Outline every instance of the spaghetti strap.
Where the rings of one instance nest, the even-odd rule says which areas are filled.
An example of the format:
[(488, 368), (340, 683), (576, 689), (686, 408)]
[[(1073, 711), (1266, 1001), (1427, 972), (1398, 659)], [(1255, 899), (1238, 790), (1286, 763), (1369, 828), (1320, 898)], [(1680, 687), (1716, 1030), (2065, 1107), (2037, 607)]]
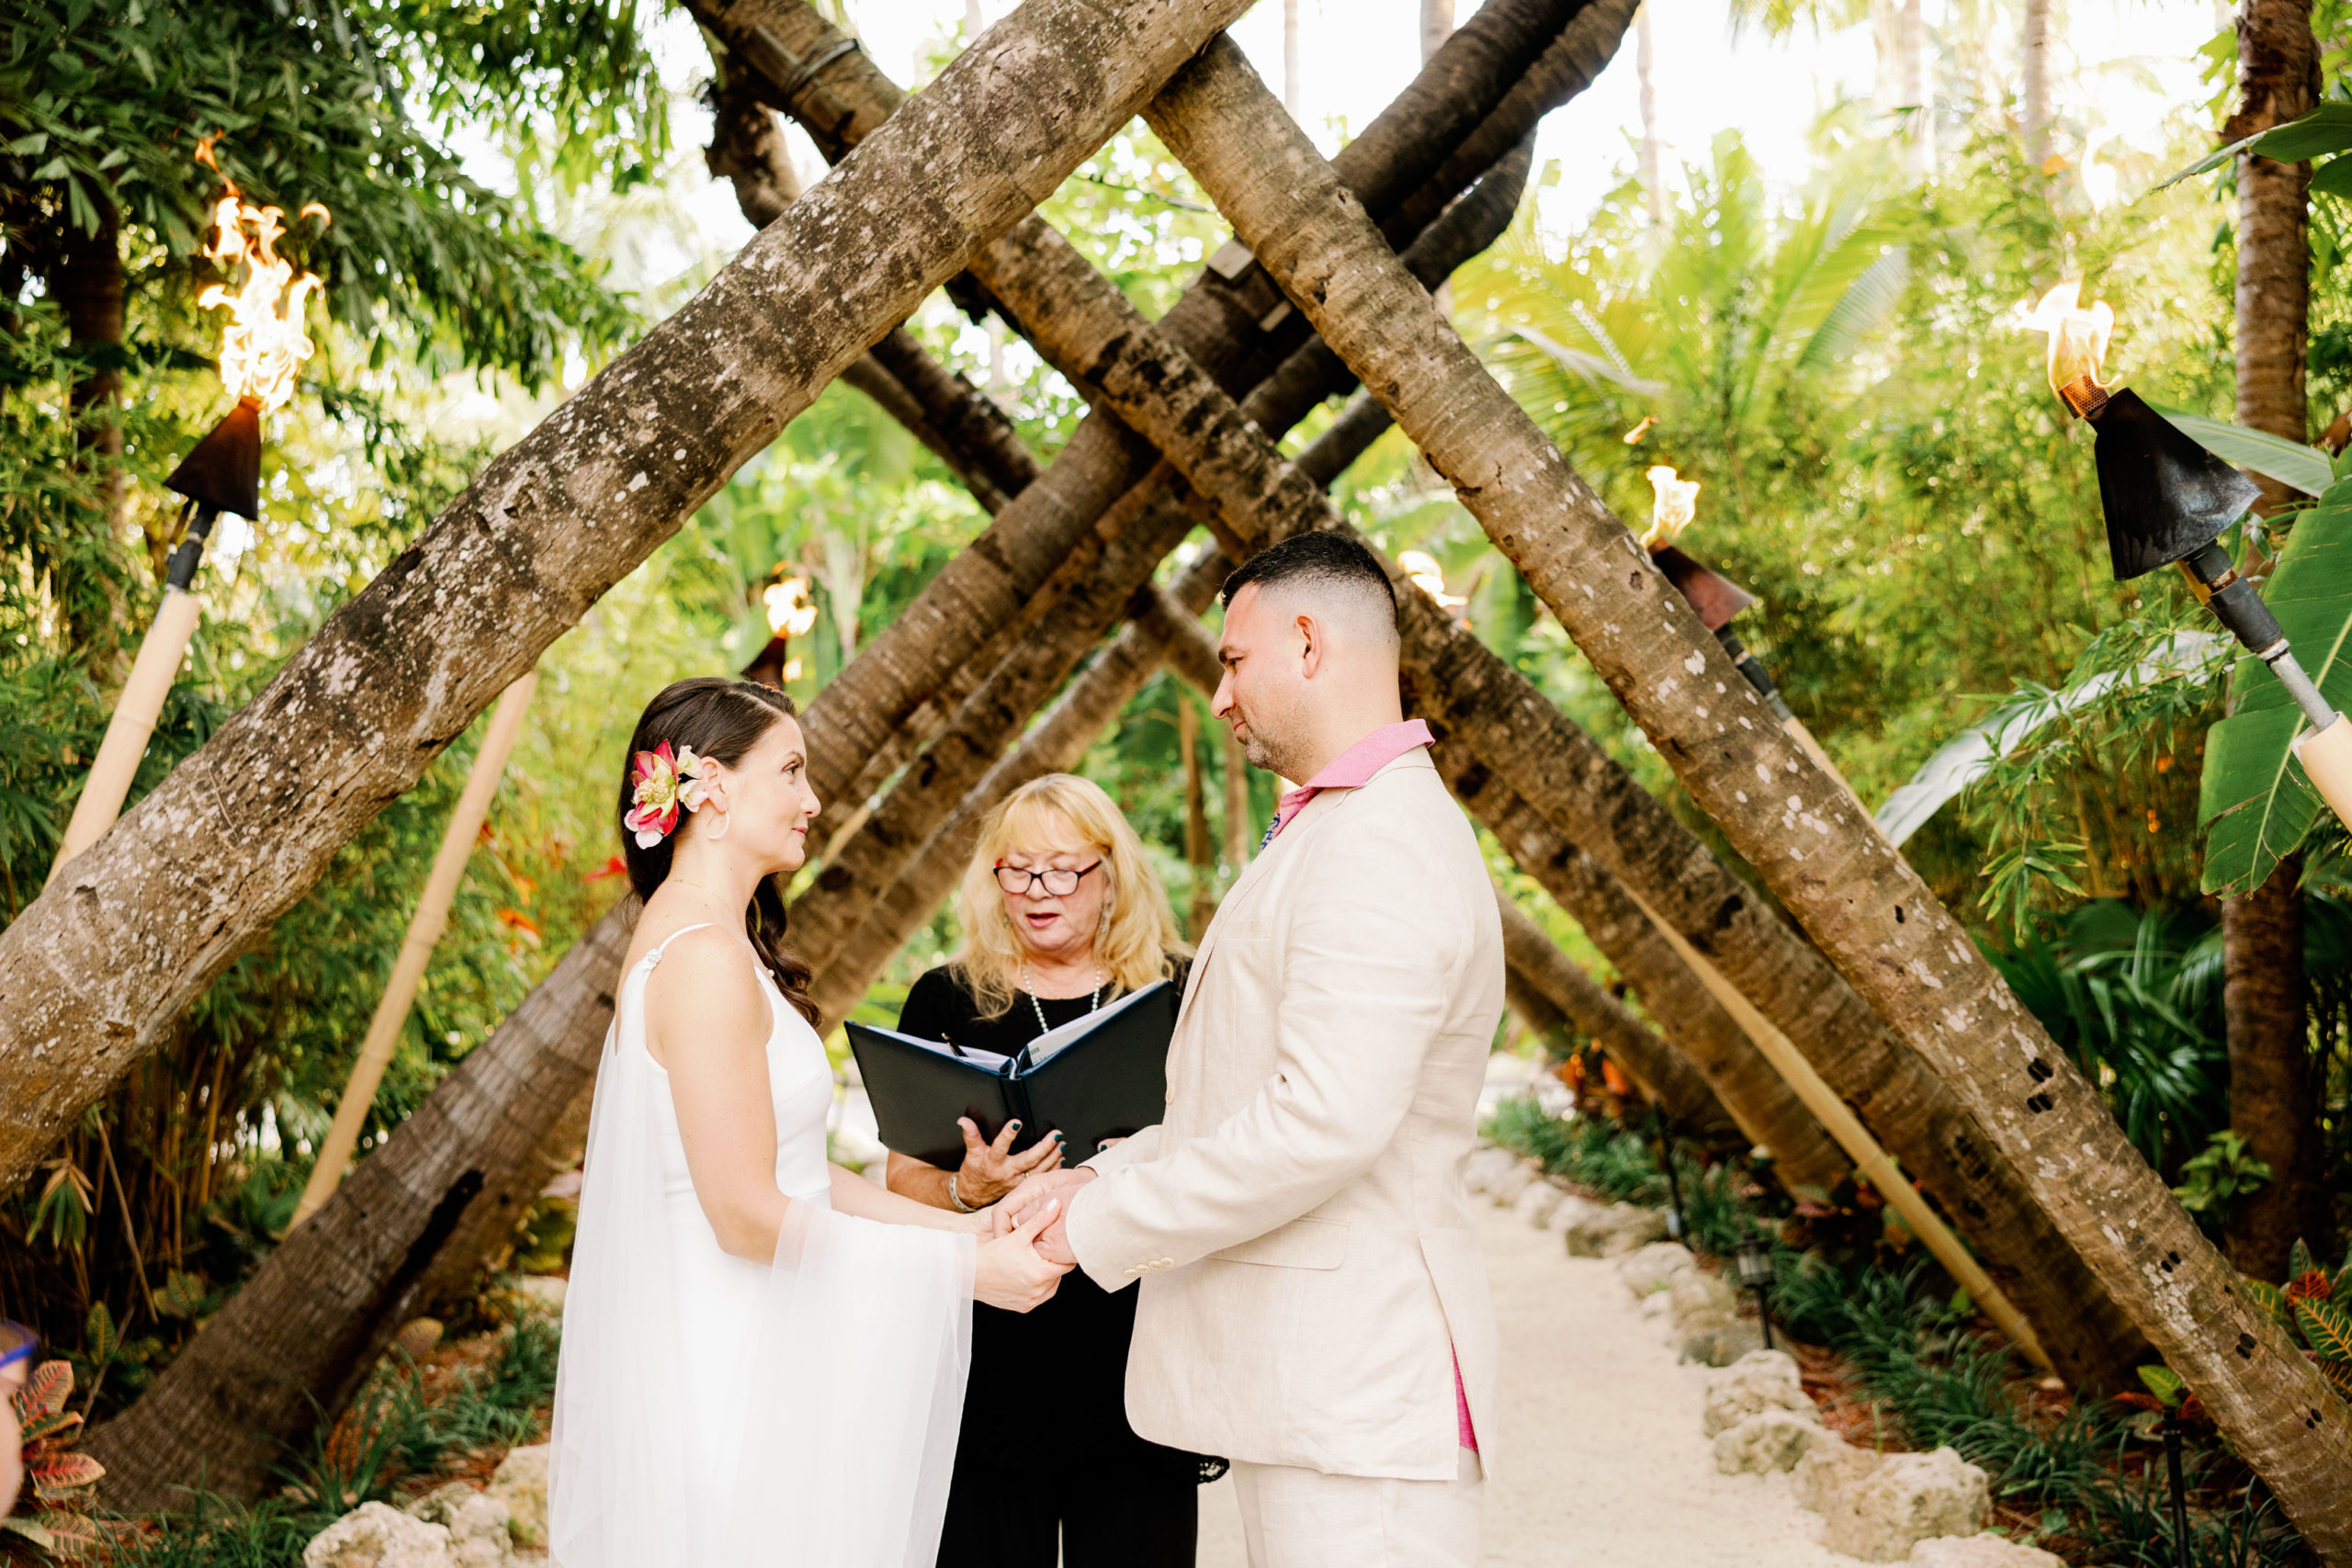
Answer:
[(658, 964), (669, 944), (684, 935), (698, 930), (714, 928), (717, 923), (706, 921), (680, 928), (665, 938), (639, 960), (639, 966), (650, 967)]

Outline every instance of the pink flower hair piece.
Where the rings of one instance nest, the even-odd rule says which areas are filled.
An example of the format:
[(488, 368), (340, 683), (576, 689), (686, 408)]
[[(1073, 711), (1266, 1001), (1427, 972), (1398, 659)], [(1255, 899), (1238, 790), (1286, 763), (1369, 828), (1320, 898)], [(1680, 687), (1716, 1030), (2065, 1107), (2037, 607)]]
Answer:
[(652, 849), (677, 827), (681, 808), (689, 811), (698, 809), (709, 796), (718, 763), (712, 759), (696, 755), (690, 747), (681, 747), (674, 752), (666, 739), (653, 750), (636, 752), (632, 771), (632, 808), (624, 816), (624, 825), (634, 836), (638, 848)]

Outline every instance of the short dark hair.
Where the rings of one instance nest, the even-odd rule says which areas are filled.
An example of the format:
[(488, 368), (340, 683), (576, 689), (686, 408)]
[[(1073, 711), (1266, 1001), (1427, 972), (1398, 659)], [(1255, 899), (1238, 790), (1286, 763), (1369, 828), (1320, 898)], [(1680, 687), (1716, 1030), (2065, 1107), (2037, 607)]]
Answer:
[(1393, 628), (1396, 609), (1396, 588), (1376, 555), (1351, 533), (1339, 531), (1308, 531), (1295, 534), (1256, 554), (1226, 579), (1221, 592), (1222, 603), (1229, 607), (1239, 590), (1254, 583), (1267, 589), (1284, 583), (1318, 583), (1375, 591), (1387, 604)]

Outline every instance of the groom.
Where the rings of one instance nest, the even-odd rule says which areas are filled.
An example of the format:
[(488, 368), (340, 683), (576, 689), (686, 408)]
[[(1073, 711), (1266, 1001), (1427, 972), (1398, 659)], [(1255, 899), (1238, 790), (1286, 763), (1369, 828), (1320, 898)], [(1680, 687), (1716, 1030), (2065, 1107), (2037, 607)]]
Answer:
[(1112, 1290), (1143, 1280), (1125, 1388), (1130, 1423), (1148, 1439), (1233, 1460), (1252, 1568), (1467, 1568), (1477, 1557), (1483, 1436), (1490, 1436), (1498, 1347), (1485, 1271), (1458, 1167), (1473, 1140), (1476, 1105), (1503, 995), (1502, 937), (1476, 838), (1428, 758), (1428, 727), (1401, 719), (1396, 593), (1378, 559), (1352, 537), (1316, 532), (1294, 536), (1250, 559), (1224, 586), (1223, 679), (1214, 705), (1255, 765), (1306, 784), (1283, 795), (1260, 854), (1228, 893), (1199, 947), (1169, 1057), (1166, 1120), (1074, 1169), (1035, 1179), (1003, 1206), (1013, 1213), (1060, 1190), (1067, 1211), (1038, 1246)]

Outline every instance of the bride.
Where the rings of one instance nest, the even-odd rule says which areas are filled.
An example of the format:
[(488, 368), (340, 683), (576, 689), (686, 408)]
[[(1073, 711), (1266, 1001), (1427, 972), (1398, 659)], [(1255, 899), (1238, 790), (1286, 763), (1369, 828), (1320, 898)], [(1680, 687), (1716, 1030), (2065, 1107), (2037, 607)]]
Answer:
[(891, 1194), (826, 1161), (832, 1077), (803, 988), (808, 974), (783, 952), (785, 910), (774, 879), (800, 868), (819, 802), (807, 782), (805, 744), (789, 697), (748, 682), (696, 678), (666, 687), (638, 721), (620, 800), (627, 867), (643, 902), (597, 1079), (555, 1402), (550, 1553), (561, 1568), (645, 1568), (806, 1564), (812, 1568), (929, 1568), (937, 1551), (968, 1359), (972, 1300), (1024, 1312), (1053, 1295), (1062, 1271), (1031, 1246), (1048, 1214), (987, 1242), (989, 1214), (958, 1215)]

